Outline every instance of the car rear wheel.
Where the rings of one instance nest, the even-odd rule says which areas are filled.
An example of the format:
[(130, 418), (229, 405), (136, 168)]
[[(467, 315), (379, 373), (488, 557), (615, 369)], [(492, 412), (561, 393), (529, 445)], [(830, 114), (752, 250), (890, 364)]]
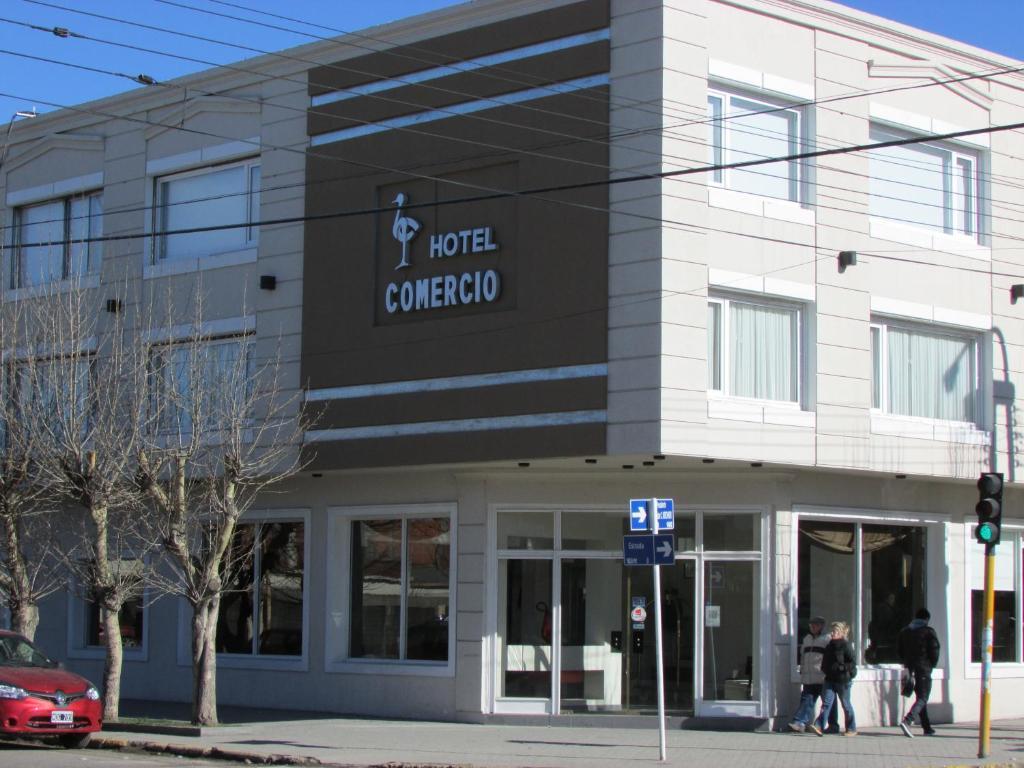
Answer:
[(67, 749), (81, 749), (87, 747), (91, 740), (92, 734), (88, 733), (85, 734), (67, 735), (59, 737), (59, 741), (61, 746)]

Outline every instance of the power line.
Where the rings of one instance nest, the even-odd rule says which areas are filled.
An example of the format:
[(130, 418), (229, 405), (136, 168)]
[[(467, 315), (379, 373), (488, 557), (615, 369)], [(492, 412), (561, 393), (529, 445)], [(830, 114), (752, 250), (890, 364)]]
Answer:
[[(869, 91), (860, 91), (849, 94), (840, 94), (829, 98), (799, 102), (787, 106), (777, 107), (732, 116), (728, 119), (735, 119), (751, 115), (771, 113), (776, 111), (830, 103), (851, 98), (890, 93), (981, 78), (986, 78), (999, 74), (1005, 74), (1024, 71), (1024, 67), (1006, 68), (988, 73), (974, 73), (944, 80), (905, 86), (899, 86)], [(349, 71), (351, 69), (335, 64), (324, 65), (317, 62), (228, 42), (159, 27), (124, 20), (69, 8), (41, 0), (23, 0), (29, 3), (58, 9), (137, 27), (154, 30), (258, 53), (301, 62), (315, 66)], [(648, 133), (653, 130), (667, 133), (676, 128), (708, 122), (707, 118), (699, 120), (694, 120), (674, 126), (638, 129), (621, 135), (635, 135)], [(402, 82), (400, 78), (380, 78), (373, 73), (362, 72), (357, 70), (358, 74), (379, 79)], [(252, 74), (251, 70), (225, 65), (217, 65), (248, 72)], [(181, 6), (206, 13), (217, 13), (178, 4)], [(473, 95), (452, 91), (457, 94), (475, 99), (480, 98)], [(517, 125), (517, 128), (529, 130), (544, 130)], [(574, 117), (563, 113), (548, 112), (562, 117)], [(602, 122), (601, 125), (612, 129), (612, 124)], [(400, 102), (411, 106), (422, 107), (422, 105)], [(375, 93), (374, 97), (390, 100)], [(662, 116), (660, 111), (650, 111), (654, 114)], [(510, 125), (504, 121), (494, 121), (504, 125)], [(508, 82), (518, 82), (502, 78), (498, 78)], [(270, 79), (288, 79), (274, 76)], [(161, 51), (149, 51), (160, 55)], [(249, 20), (242, 20), (251, 23), (256, 23)], [(551, 93), (558, 93), (553, 88)], [(328, 41), (332, 38), (321, 38)], [(522, 85), (524, 80), (517, 83)], [(319, 83), (323, 87), (330, 87)]]
[[(4, 53), (38, 60), (105, 74), (120, 76), (135, 80), (136, 78), (124, 74), (87, 66), (79, 64), (40, 57), (0, 49), (0, 53)], [(497, 145), (488, 144), (481, 142), (468, 141), (468, 143), (505, 152), (512, 152), (564, 162), (574, 162), (572, 159), (555, 156), (547, 155), (531, 150), (525, 149), (514, 149)], [(898, 198), (886, 195), (876, 195), (874, 197), (887, 199), (891, 199), (909, 202), (913, 202), (919, 207), (946, 208), (942, 205), (916, 202), (905, 198)], [(830, 189), (834, 189), (838, 191), (845, 191), (853, 193), (860, 193), (862, 190), (857, 190), (845, 188), (834, 185), (825, 185), (818, 181), (810, 182), (805, 182), (817, 188), (824, 187)], [(437, 134), (420, 131), (413, 131), (416, 133), (433, 137), (445, 139), (450, 138), (442, 134)], [(866, 178), (866, 174), (859, 174), (846, 169), (836, 168), (836, 171), (857, 176)], [(232, 98), (243, 101), (247, 103), (259, 103), (252, 99), (236, 96), (228, 95), (228, 98)], [(913, 224), (929, 224), (931, 223), (908, 219), (895, 219), (895, 220)], [(590, 163), (583, 163), (589, 166), (612, 170), (611, 166), (606, 166), (602, 164)], [(180, 201), (175, 204), (187, 204), (204, 199), (215, 199), (213, 198), (199, 198), (195, 200)], [(112, 213), (122, 213), (132, 209), (121, 208), (109, 212)], [(903, 183), (902, 186), (910, 186), (922, 188), (927, 188), (922, 185)], [(213, 92), (209, 92), (196, 89), (192, 90), (201, 94), (213, 94)], [(165, 87), (173, 87), (184, 88), (187, 92), (186, 86), (177, 86), (172, 83)], [(831, 208), (829, 206), (818, 203), (817, 208)], [(300, 108), (291, 107), (292, 110), (306, 112)], [(243, 193), (233, 193), (233, 195), (224, 195), (218, 197), (227, 197)], [(263, 191), (272, 191), (274, 187), (268, 187)], [(999, 218), (989, 214), (988, 218)], [(749, 173), (757, 173), (757, 171), (745, 171)], [(396, 171), (401, 172), (401, 169), (391, 169)], [(894, 163), (898, 165), (905, 165), (902, 163)], [(148, 206), (142, 210), (149, 210)], [(883, 162), (891, 162), (889, 161), (883, 159)], [(731, 130), (736, 131), (735, 126)], [(763, 133), (763, 131), (754, 133)]]
[[(928, 141), (949, 140), (1024, 128), (1024, 122), (1014, 123), (917, 137), (898, 139), (797, 153), (779, 157), (757, 159), (657, 172), (565, 184), (551, 185), (523, 190), (503, 191), (490, 190), (488, 194), (408, 204), (404, 207), (409, 210), (415, 209), (519, 197), (533, 198), (542, 195), (654, 180), (672, 179), (711, 171), (753, 167), (774, 163), (853, 153), (888, 147), (913, 145)], [(318, 220), (391, 212), (393, 208), (374, 207), (355, 211), (334, 212), (327, 214), (307, 214), (264, 221), (214, 225), (126, 235), (110, 235), (58, 242), (62, 244), (69, 243), (102, 242), (214, 231), (262, 226), (272, 226)], [(40, 247), (59, 244), (55, 242), (22, 244), (22, 247)], [(544, 202), (559, 202), (563, 201), (540, 198)], [(0, 93), (8, 98), (20, 98), (10, 94)]]

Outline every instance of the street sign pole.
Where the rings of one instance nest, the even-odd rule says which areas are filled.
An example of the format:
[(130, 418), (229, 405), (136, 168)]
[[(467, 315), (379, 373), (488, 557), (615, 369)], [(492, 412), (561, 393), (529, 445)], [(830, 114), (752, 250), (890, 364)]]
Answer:
[[(659, 759), (663, 762), (667, 760), (667, 741), (665, 715), (664, 675), (661, 590), (660, 573), (660, 566), (655, 562), (653, 570), (655, 617), (657, 688), (657, 695), (659, 730)], [(655, 497), (649, 500), (649, 506), (652, 530), (655, 537), (659, 534), (658, 509), (658, 501)]]
[(978, 758), (985, 758), (989, 756), (990, 750), (991, 686), (991, 673), (993, 642), (995, 554), (995, 544), (985, 544), (984, 611), (983, 618), (982, 663), (981, 708), (979, 727), (979, 741)]

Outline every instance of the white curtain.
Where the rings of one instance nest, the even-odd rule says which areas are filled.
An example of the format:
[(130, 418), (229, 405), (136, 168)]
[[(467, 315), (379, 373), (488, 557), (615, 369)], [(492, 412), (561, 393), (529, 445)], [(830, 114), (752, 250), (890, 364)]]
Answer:
[(970, 340), (890, 328), (888, 334), (889, 405), (892, 413), (904, 415), (956, 421), (971, 422), (975, 420), (974, 408), (975, 390), (973, 370), (974, 343)]
[(736, 396), (785, 401), (797, 401), (796, 365), (797, 361), (796, 342), (797, 314), (795, 310), (732, 302), (730, 306), (730, 336), (731, 394)]

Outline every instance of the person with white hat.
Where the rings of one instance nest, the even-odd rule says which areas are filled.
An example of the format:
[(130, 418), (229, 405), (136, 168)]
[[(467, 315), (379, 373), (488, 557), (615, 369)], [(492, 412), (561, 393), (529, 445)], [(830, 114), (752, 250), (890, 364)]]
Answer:
[[(799, 706), (788, 726), (793, 732), (803, 732), (815, 716), (815, 707), (822, 695), (824, 680), (824, 674), (820, 668), (824, 649), (830, 640), (829, 634), (824, 632), (826, 621), (822, 616), (813, 616), (809, 622), (809, 632), (803, 639), (800, 649), (799, 659), (800, 677), (802, 686)], [(829, 721), (829, 731), (838, 732), (838, 708), (834, 708)]]

